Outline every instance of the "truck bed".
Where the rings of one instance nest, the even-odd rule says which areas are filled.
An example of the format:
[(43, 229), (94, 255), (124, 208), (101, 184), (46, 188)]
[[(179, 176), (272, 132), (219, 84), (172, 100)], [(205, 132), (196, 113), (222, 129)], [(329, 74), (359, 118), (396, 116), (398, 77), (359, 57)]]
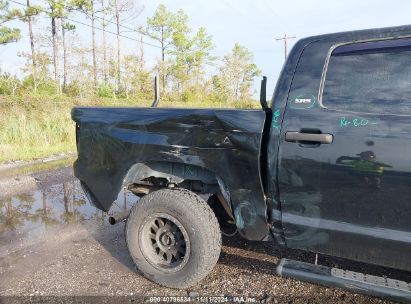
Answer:
[(263, 239), (267, 233), (266, 222), (266, 208), (261, 183), (259, 162), (261, 141), (265, 118), (265, 112), (260, 110), (143, 108), (73, 108), (72, 117), (77, 124), (76, 131), (78, 158), (74, 166), (75, 174), (80, 180), (90, 199), (95, 206), (104, 211), (109, 210), (119, 191), (132, 182), (137, 173), (132, 170), (138, 164), (184, 164), (170, 169), (175, 171), (179, 170), (184, 172), (173, 172), (179, 177), (193, 179), (195, 174), (206, 170), (225, 187), (232, 203), (233, 212), (243, 231), (250, 239)]

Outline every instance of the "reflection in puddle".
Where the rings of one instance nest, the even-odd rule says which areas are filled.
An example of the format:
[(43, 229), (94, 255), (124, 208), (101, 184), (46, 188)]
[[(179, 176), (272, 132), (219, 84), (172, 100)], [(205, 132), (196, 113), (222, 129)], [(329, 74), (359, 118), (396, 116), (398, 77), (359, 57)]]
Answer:
[(127, 191), (121, 191), (109, 213), (105, 213), (99, 210), (90, 204), (88, 202), (78, 180), (74, 180), (69, 182), (52, 186), (45, 190), (39, 190), (22, 195), (18, 195), (0, 200), (0, 245), (6, 242), (11, 242), (15, 239), (25, 237), (41, 234), (49, 229), (61, 227), (87, 220), (95, 220), (102, 221), (112, 214), (130, 209), (138, 199), (135, 195)]

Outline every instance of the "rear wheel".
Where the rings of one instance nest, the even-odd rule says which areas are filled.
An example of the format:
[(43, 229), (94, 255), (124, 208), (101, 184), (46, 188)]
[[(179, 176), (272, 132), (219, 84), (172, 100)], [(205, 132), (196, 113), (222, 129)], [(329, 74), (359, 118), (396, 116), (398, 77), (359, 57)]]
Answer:
[(126, 239), (129, 252), (138, 269), (149, 279), (155, 282), (168, 287), (183, 288), (194, 284), (206, 276), (216, 264), (220, 253), (221, 245), (221, 236), (218, 222), (213, 212), (206, 202), (197, 195), (187, 190), (181, 189), (163, 189), (144, 196), (133, 208), (127, 220), (126, 227)]

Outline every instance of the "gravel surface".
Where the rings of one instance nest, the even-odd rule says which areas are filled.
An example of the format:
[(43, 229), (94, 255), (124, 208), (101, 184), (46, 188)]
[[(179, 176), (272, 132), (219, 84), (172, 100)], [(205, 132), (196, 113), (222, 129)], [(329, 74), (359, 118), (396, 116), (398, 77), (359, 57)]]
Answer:
[[(123, 223), (112, 226), (108, 225), (105, 216), (95, 210), (89, 211), (90, 207), (83, 202), (84, 196), (74, 182), (71, 169), (63, 168), (37, 175), (38, 179), (32, 189), (44, 189), (25, 196), (17, 195), (0, 200), (0, 206), (6, 206), (8, 202), (15, 205), (15, 210), (20, 210), (17, 201), (26, 202), (22, 206), (34, 200), (32, 210), (24, 209), (25, 215), (31, 222), (22, 216), (19, 220), (26, 223), (15, 225), (13, 230), (6, 225), (0, 226), (0, 303), (43, 302), (56, 303), (60, 302), (131, 303), (139, 303), (144, 301), (144, 297), (157, 296), (215, 296), (224, 295), (252, 297), (259, 303), (391, 303), (382, 299), (364, 296), (333, 288), (327, 288), (295, 280), (278, 277), (275, 272), (275, 266), (281, 256), (313, 261), (311, 256), (303, 253), (283, 251), (270, 242), (250, 242), (238, 237), (224, 239), (222, 251), (218, 264), (205, 279), (193, 287), (183, 290), (164, 288), (142, 277), (135, 268), (126, 248)], [(40, 216), (42, 212), (52, 214), (46, 219)], [(123, 204), (123, 197), (117, 201), (116, 207)], [(30, 216), (31, 212), (38, 215), (37, 220)], [(124, 204), (130, 203), (124, 196)]]

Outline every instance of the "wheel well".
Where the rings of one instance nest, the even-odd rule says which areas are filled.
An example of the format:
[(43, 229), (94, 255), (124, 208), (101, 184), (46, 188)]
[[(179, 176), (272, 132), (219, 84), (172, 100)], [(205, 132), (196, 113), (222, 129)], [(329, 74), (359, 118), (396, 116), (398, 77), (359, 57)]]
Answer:
[(133, 165), (128, 172), (124, 180), (123, 186), (136, 195), (141, 197), (151, 192), (164, 188), (171, 188), (176, 187), (186, 189), (198, 194), (202, 194), (217, 197), (220, 203), (219, 206), (229, 217), (234, 218), (232, 210), (229, 192), (223, 181), (212, 172), (204, 168), (195, 165), (169, 162), (150, 162), (148, 163), (138, 163)]

